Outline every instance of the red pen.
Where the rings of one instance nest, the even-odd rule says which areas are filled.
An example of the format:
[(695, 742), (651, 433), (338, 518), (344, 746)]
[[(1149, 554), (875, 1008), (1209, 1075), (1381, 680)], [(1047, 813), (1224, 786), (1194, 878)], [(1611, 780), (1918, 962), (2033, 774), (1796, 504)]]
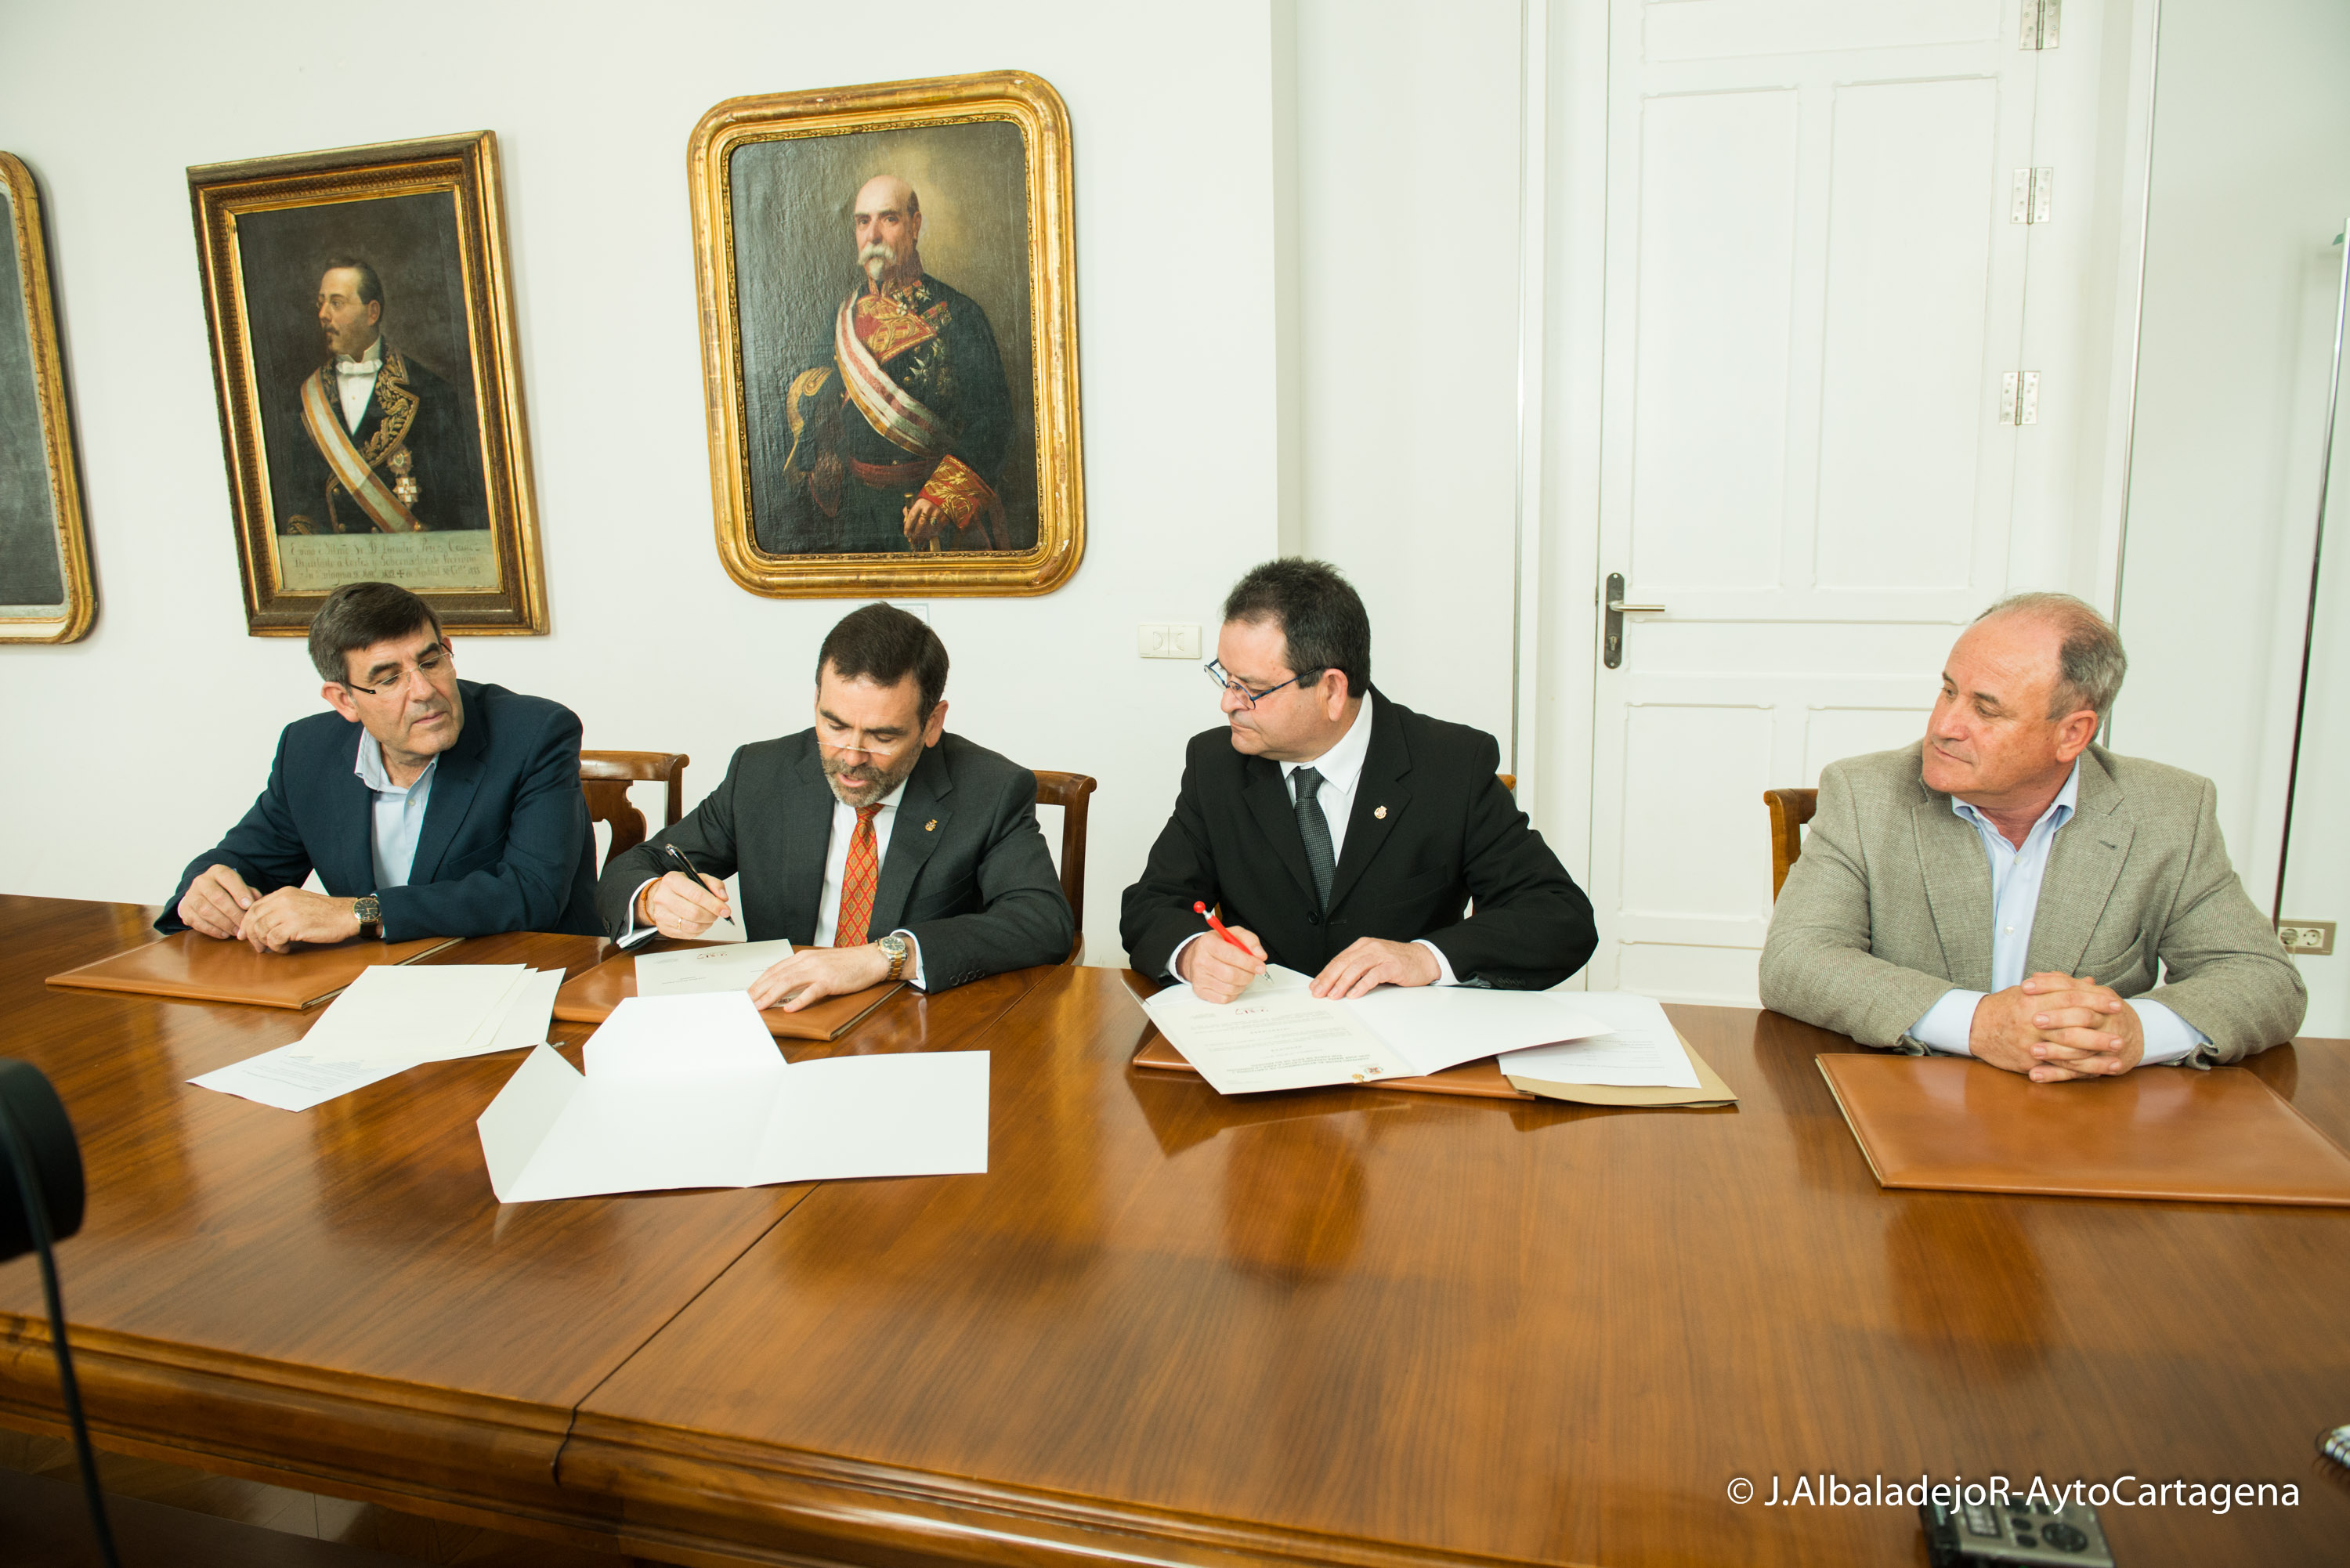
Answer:
[(1211, 927), (1224, 940), (1245, 952), (1249, 951), (1245, 945), (1239, 942), (1213, 911), (1210, 910), (1203, 901), (1195, 901), (1194, 908), (1195, 912), (1204, 916)]

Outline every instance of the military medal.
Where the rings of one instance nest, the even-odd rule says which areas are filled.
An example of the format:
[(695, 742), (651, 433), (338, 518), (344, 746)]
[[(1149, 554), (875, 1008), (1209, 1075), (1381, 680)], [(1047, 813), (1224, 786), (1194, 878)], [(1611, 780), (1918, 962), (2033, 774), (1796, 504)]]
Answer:
[(412, 455), (403, 447), (390, 454), (386, 460), (386, 467), (397, 477), (392, 490), (402, 505), (413, 508), (421, 497), (421, 488), (411, 475)]

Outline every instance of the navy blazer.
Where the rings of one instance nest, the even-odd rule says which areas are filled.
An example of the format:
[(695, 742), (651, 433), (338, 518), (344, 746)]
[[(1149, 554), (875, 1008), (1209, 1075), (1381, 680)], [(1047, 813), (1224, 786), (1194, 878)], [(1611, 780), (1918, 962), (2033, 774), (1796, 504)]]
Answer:
[(1173, 815), (1151, 849), (1141, 877), (1125, 891), (1120, 930), (1135, 971), (1160, 978), (1183, 940), (1208, 928), (1192, 904), (1222, 905), (1223, 919), (1254, 931), (1275, 963), (1312, 975), (1359, 937), (1407, 941), (1425, 938), (1442, 951), (1458, 981), (1503, 989), (1549, 989), (1584, 967), (1597, 945), (1591, 905), (1496, 777), (1498, 745), (1489, 734), (1407, 710), (1373, 688), (1372, 728), (1326, 912), (1319, 907), (1290, 794), (1278, 763), (1236, 751), (1226, 725), (1193, 737)]
[(177, 907), (194, 877), (214, 864), (228, 865), (259, 893), (302, 885), (314, 868), (331, 898), (378, 895), (386, 941), (529, 930), (601, 935), (594, 906), (594, 843), (579, 780), (580, 721), (558, 702), (460, 680), (463, 723), (455, 744), (439, 756), (408, 885), (389, 890), (376, 888), (371, 845), (371, 792), (355, 772), (362, 726), (329, 711), (286, 726), (265, 789), (220, 845), (192, 861), (155, 926), (165, 932), (184, 929)]

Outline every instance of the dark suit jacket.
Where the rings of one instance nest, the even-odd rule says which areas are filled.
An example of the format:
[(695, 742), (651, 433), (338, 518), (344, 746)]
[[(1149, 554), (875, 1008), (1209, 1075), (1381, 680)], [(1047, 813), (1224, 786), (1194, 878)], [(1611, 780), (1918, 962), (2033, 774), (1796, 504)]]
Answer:
[[(925, 986), (932, 993), (1008, 970), (1062, 961), (1072, 946), (1075, 922), (1036, 821), (1035, 775), (997, 754), (949, 732), (924, 753), (904, 785), (883, 859), (869, 928), (874, 934), (907, 929), (919, 943)], [(666, 870), (655, 846), (674, 843), (700, 870), (723, 878), (742, 871), (740, 917), (748, 940), (814, 940), (835, 804), (812, 730), (739, 748), (722, 784), (678, 824), (608, 863), (597, 888), (598, 908), (612, 935), (627, 929), (629, 903), (640, 885)]]
[(1591, 905), (1497, 780), (1498, 744), (1483, 732), (1420, 716), (1373, 690), (1372, 733), (1333, 882), (1327, 919), (1317, 911), (1308, 864), (1280, 764), (1235, 751), (1226, 727), (1193, 737), (1174, 814), (1154, 846), (1141, 877), (1124, 896), (1120, 932), (1136, 971), (1160, 977), (1182, 940), (1206, 928), (1192, 903), (1222, 904), (1222, 919), (1257, 933), (1273, 961), (1311, 975), (1359, 937), (1431, 941), (1446, 957), (1458, 981), (1508, 989), (1547, 989), (1581, 969), (1596, 947)]
[[(487, 529), (487, 497), (469, 400), (446, 380), (386, 339), (382, 369), (351, 439), (388, 487), (398, 481), (387, 462), (398, 450), (407, 452), (419, 498), (410, 508), (419, 523), (432, 531)], [(277, 533), (375, 533), (376, 525), (337, 480), (302, 421), (302, 383), (296, 383), (274, 419), (273, 471), (275, 475)], [(330, 356), (327, 362), (329, 401), (340, 415)]]
[(490, 685), (459, 680), (464, 720), (457, 742), (439, 758), (407, 887), (378, 889), (371, 851), (371, 793), (354, 772), (362, 727), (330, 711), (297, 721), (284, 730), (266, 788), (221, 845), (192, 860), (155, 925), (164, 932), (184, 929), (176, 909), (191, 881), (213, 864), (227, 864), (259, 892), (301, 885), (315, 867), (329, 897), (379, 896), (386, 940), (532, 930), (601, 935), (594, 907), (594, 845), (578, 778), (581, 722), (561, 704)]

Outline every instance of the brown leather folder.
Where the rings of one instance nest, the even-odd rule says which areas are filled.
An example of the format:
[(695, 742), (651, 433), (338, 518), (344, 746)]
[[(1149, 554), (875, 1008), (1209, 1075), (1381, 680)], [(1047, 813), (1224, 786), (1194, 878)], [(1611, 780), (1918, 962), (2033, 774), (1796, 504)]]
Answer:
[(2179, 1200), (2350, 1206), (2350, 1156), (2252, 1073), (2243, 1068), (2144, 1068), (2114, 1079), (2038, 1085), (2022, 1076), (1964, 1058), (1838, 1054), (1815, 1058), (1872, 1170), (1884, 1187)]
[[(1515, 1088), (1500, 1070), (1493, 1058), (1485, 1058), (1424, 1076), (1388, 1078), (1348, 1087), (1384, 1090), (1389, 1089), (1520, 1100), (1535, 1099), (1536, 1095)], [(1130, 1063), (1133, 1066), (1198, 1075), (1197, 1070), (1154, 1026)]]
[[(823, 1041), (837, 1040), (883, 1002), (903, 987), (904, 981), (888, 981), (858, 992), (824, 999), (795, 1013), (769, 1008), (760, 1014), (772, 1034), (778, 1037)], [(567, 1022), (601, 1023), (620, 1001), (636, 996), (635, 953), (620, 955), (567, 981), (557, 992), (553, 1017)]]
[(286, 954), (258, 953), (241, 940), (212, 939), (188, 929), (47, 979), (50, 986), (158, 995), (177, 1000), (219, 1002), (302, 1010), (325, 1001), (350, 984), (365, 969), (384, 964), (404, 964), (455, 944), (459, 938), (427, 938), (392, 944), (361, 939), (330, 946), (305, 947)]
[(1544, 1097), (1572, 1103), (1615, 1108), (1671, 1108), (1711, 1109), (1736, 1106), (1737, 1095), (1676, 1029), (1676, 1037), (1700, 1082), (1696, 1089), (1660, 1085), (1581, 1085), (1547, 1080), (1523, 1074), (1508, 1076), (1509, 1083)]

